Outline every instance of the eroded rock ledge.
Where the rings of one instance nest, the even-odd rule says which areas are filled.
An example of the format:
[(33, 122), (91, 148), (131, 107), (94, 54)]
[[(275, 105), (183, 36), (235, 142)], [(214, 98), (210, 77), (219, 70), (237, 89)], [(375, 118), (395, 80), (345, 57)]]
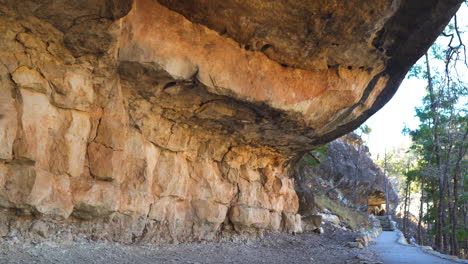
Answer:
[(320, 145), (352, 130), (383, 105), (392, 95), (409, 67), (428, 47), (456, 10), (460, 1), (379, 1), (371, 4), (353, 0), (340, 4), (317, 1), (274, 3), (259, 1), (157, 1), (151, 0), (21, 1), (0, 0), (0, 176), (1, 236), (15, 230), (24, 236), (47, 235), (44, 229), (60, 234), (83, 233), (93, 237), (122, 241), (186, 241), (198, 239), (213, 239), (223, 234), (244, 233), (254, 234), (263, 230), (300, 232), (297, 197), (289, 170), (301, 152)]

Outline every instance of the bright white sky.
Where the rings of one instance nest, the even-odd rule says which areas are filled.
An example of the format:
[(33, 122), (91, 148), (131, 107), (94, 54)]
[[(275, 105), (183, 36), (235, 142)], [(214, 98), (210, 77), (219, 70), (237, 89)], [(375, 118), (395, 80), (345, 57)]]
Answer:
[[(365, 135), (364, 137), (374, 159), (378, 154), (383, 155), (386, 148), (389, 153), (394, 148), (404, 145), (409, 145), (410, 139), (401, 133), (405, 125), (410, 128), (416, 128), (419, 124), (418, 120), (415, 116), (416, 113), (414, 108), (422, 105), (422, 99), (425, 94), (426, 81), (412, 78), (410, 79), (405, 79), (392, 99), (378, 112), (364, 123), (371, 127), (372, 131), (368, 138)], [(457, 15), (459, 28), (466, 32), (463, 37), (465, 45), (468, 45), (468, 6), (463, 4)], [(439, 38), (438, 42), (442, 43), (446, 45), (446, 38)]]
[(410, 142), (409, 138), (403, 135), (402, 131), (405, 125), (413, 129), (417, 127), (419, 122), (415, 115), (414, 107), (422, 105), (422, 99), (425, 94), (425, 88), (426, 84), (423, 80), (413, 79), (405, 79), (392, 99), (377, 113), (367, 120), (366, 124), (372, 128), (372, 131), (368, 138), (364, 137), (374, 158), (378, 153), (383, 154), (387, 147), (387, 151), (391, 151), (391, 149)]

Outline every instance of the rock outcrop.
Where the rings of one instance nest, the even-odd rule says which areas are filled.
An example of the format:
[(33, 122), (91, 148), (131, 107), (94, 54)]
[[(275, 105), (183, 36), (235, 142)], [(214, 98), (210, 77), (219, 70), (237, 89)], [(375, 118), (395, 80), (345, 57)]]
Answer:
[(0, 174), (1, 237), (15, 232), (23, 236), (55, 234), (63, 240), (73, 233), (83, 233), (93, 238), (126, 241), (185, 241), (197, 239), (212, 239), (223, 233), (255, 233), (262, 230), (300, 231), (299, 205), (290, 171), (299, 153), (327, 142), (354, 129), (382, 106), (394, 93), (407, 70), (434, 40), (462, 1), (346, 1), (342, 3), (323, 1), (299, 1), (275, 2), (231, 0), (227, 1), (85, 0), (70, 1), (60, 0), (0, 0)]
[(371, 158), (367, 148), (360, 137), (354, 133), (350, 133), (327, 144), (326, 150), (322, 155), (323, 157), (317, 158), (320, 163), (316, 163), (315, 166), (310, 166), (305, 159), (296, 169), (295, 177), (297, 178), (296, 185), (300, 199), (300, 211), (302, 215), (309, 215), (314, 213), (314, 191), (326, 195), (331, 199), (338, 201), (344, 205), (362, 209), (365, 212), (372, 213), (372, 209), (379, 208), (385, 209), (386, 197), (389, 202), (389, 207), (392, 211), (395, 210), (398, 204), (398, 194), (390, 180), (383, 172), (382, 168), (375, 164)]

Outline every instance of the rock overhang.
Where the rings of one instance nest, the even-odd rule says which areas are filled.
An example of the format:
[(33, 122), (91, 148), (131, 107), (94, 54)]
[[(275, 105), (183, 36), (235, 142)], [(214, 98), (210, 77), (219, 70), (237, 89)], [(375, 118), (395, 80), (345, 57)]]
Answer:
[[(314, 148), (354, 129), (387, 102), (396, 90), (406, 72), (432, 42), (457, 8), (460, 1), (426, 3), (422, 1), (388, 1), (376, 2), (348, 1), (340, 3), (325, 1), (300, 1), (278, 2), (248, 1), (170, 1), (135, 0), (133, 9), (122, 20), (124, 30), (120, 40), (119, 60), (146, 63), (156, 63), (176, 80), (195, 80), (209, 92), (249, 104), (255, 109), (258, 104), (271, 108), (271, 113), (280, 113), (292, 122), (291, 129), (275, 127), (281, 133), (269, 136), (271, 142), (277, 136), (287, 136), (290, 140), (290, 147), (285, 149), (283, 140), (275, 146), (266, 140), (259, 143), (292, 153)], [(265, 126), (256, 131), (269, 130), (268, 122), (264, 122)], [(420, 6), (423, 12), (413, 11), (414, 6)], [(438, 20), (427, 20), (437, 15)], [(411, 24), (407, 21), (411, 17)]]
[[(289, 130), (267, 125), (263, 130), (285, 130), (280, 134), (291, 139), (291, 147), (284, 149), (284, 141), (276, 146), (267, 140), (257, 142), (291, 153), (313, 148), (349, 132), (358, 126), (379, 109), (391, 98), (408, 69), (421, 56), (442, 30), (460, 4), (460, 0), (441, 1), (399, 0), (329, 2), (321, 0), (307, 1), (250, 1), (240, 0), (218, 1), (199, 0), (187, 1), (161, 0), (105, 0), (68, 2), (63, 0), (45, 2), (29, 1), (22, 6), (13, 5), (19, 12), (46, 20), (65, 33), (65, 43), (77, 57), (89, 53), (102, 54), (114, 39), (118, 40), (117, 61), (157, 65), (172, 77), (173, 81), (195, 81), (210, 93), (249, 104), (256, 109), (258, 105), (271, 108), (270, 114), (279, 114), (294, 123)], [(112, 25), (112, 21), (118, 21), (119, 26)], [(274, 141), (274, 135), (266, 136)], [(297, 143), (293, 138), (302, 138)]]
[[(349, 1), (335, 13), (326, 9), (320, 11), (321, 1), (289, 2), (261, 2), (223, 1), (79, 0), (26, 1), (0, 0), (0, 136), (0, 200), (2, 223), (10, 223), (29, 235), (27, 221), (42, 217), (59, 219), (63, 222), (49, 222), (52, 231), (68, 225), (94, 237), (123, 241), (185, 241), (197, 239), (212, 239), (221, 235), (264, 230), (300, 232), (299, 203), (289, 169), (300, 152), (330, 141), (355, 128), (378, 109), (389, 99), (410, 66), (427, 48), (455, 11), (460, 1), (393, 1), (382, 5), (370, 20), (357, 18), (347, 25), (346, 5), (356, 2), (349, 10), (372, 11), (360, 1)], [(328, 48), (338, 39), (324, 32), (333, 32), (351, 44)], [(220, 22), (206, 12), (224, 13), (231, 9)], [(244, 22), (236, 24), (233, 19), (237, 13), (244, 15)], [(31, 217), (22, 223), (12, 211)], [(306, 21), (311, 28), (288, 28)], [(225, 25), (233, 23), (234, 27), (217, 28), (218, 23)], [(307, 29), (319, 34), (304, 35)], [(307, 13), (299, 13), (303, 4)], [(5, 230), (0, 224), (0, 235)]]

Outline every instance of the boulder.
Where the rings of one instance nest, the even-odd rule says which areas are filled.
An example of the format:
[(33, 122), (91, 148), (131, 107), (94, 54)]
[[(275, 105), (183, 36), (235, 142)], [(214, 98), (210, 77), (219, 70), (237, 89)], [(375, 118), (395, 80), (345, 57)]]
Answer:
[(302, 217), (301, 222), (302, 220), (302, 230), (305, 232), (316, 231), (317, 229), (319, 233), (321, 233), (320, 228), (320, 226), (322, 222), (322, 215), (314, 215), (310, 216)]
[(325, 222), (329, 223), (333, 225), (338, 226), (341, 224), (341, 221), (337, 215), (331, 214), (320, 214), (321, 218), (322, 216), (322, 221)]

